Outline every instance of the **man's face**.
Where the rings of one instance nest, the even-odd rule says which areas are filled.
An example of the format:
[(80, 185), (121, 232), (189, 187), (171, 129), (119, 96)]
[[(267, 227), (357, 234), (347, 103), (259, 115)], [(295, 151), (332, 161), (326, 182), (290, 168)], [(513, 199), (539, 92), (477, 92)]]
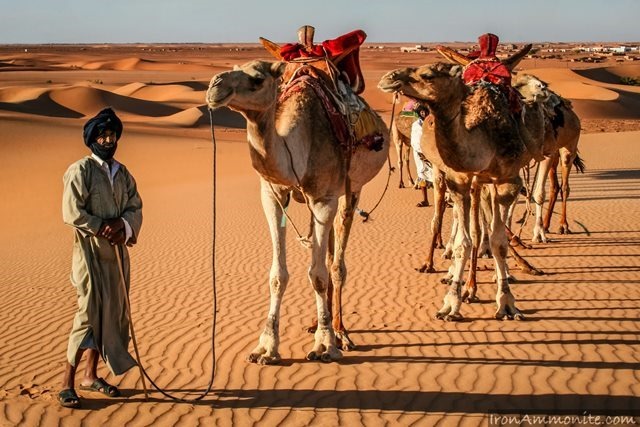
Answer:
[(115, 132), (110, 129), (106, 129), (104, 132), (97, 136), (96, 141), (98, 144), (106, 148), (108, 148), (112, 146), (116, 143), (116, 136)]

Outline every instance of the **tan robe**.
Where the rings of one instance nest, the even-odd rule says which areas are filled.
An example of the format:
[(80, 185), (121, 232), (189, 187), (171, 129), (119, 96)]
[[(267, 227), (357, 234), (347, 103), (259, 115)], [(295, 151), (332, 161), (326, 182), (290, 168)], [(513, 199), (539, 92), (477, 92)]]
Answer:
[[(71, 281), (77, 292), (78, 306), (68, 344), (67, 359), (74, 366), (77, 352), (86, 336), (91, 332), (96, 346), (107, 365), (114, 374), (120, 375), (137, 364), (128, 352), (129, 334), (129, 323), (115, 250), (105, 238), (95, 236), (102, 224), (101, 220), (122, 217), (130, 224), (133, 233), (132, 241), (136, 240), (142, 224), (142, 202), (137, 190), (135, 181), (123, 164), (115, 174), (112, 187), (107, 172), (90, 156), (73, 163), (65, 173), (62, 209), (64, 222), (74, 228), (74, 243), (73, 247)], [(121, 256), (127, 292), (129, 288), (129, 256), (125, 246), (121, 245)]]

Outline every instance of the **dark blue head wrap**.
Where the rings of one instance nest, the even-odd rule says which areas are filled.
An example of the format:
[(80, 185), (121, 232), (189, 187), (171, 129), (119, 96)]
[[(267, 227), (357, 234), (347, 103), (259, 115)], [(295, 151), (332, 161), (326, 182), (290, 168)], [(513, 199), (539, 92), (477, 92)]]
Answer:
[(88, 120), (83, 129), (83, 136), (85, 145), (89, 147), (95, 142), (97, 137), (108, 129), (112, 130), (116, 135), (116, 142), (120, 139), (123, 129), (123, 125), (121, 121), (114, 112), (112, 108), (108, 107), (102, 110), (94, 117)]

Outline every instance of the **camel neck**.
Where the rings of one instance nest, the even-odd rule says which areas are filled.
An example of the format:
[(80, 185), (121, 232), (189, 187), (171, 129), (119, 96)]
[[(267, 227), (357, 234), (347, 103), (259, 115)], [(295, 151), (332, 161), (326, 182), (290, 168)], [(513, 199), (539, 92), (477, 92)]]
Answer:
[(297, 185), (297, 181), (292, 169), (291, 157), (286, 150), (284, 138), (276, 131), (275, 114), (273, 108), (265, 112), (255, 112), (245, 113), (247, 120), (247, 135), (250, 146), (250, 152), (253, 168), (262, 176), (266, 179), (272, 182), (283, 185)]

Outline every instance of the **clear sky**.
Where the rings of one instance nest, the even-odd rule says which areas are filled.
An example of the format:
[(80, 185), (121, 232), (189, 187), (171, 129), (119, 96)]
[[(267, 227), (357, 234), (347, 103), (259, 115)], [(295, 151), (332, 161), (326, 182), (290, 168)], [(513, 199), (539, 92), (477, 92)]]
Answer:
[(0, 43), (97, 43), (158, 42), (257, 42), (259, 35), (277, 42), (293, 42), (297, 28), (304, 24), (316, 26), (316, 41), (329, 39), (357, 28), (365, 30), (369, 42), (423, 42), (476, 41), (478, 35), (487, 32), (497, 33), (503, 41), (522, 42), (557, 41), (640, 41), (640, 0), (331, 0), (174, 0), (0, 0)]

